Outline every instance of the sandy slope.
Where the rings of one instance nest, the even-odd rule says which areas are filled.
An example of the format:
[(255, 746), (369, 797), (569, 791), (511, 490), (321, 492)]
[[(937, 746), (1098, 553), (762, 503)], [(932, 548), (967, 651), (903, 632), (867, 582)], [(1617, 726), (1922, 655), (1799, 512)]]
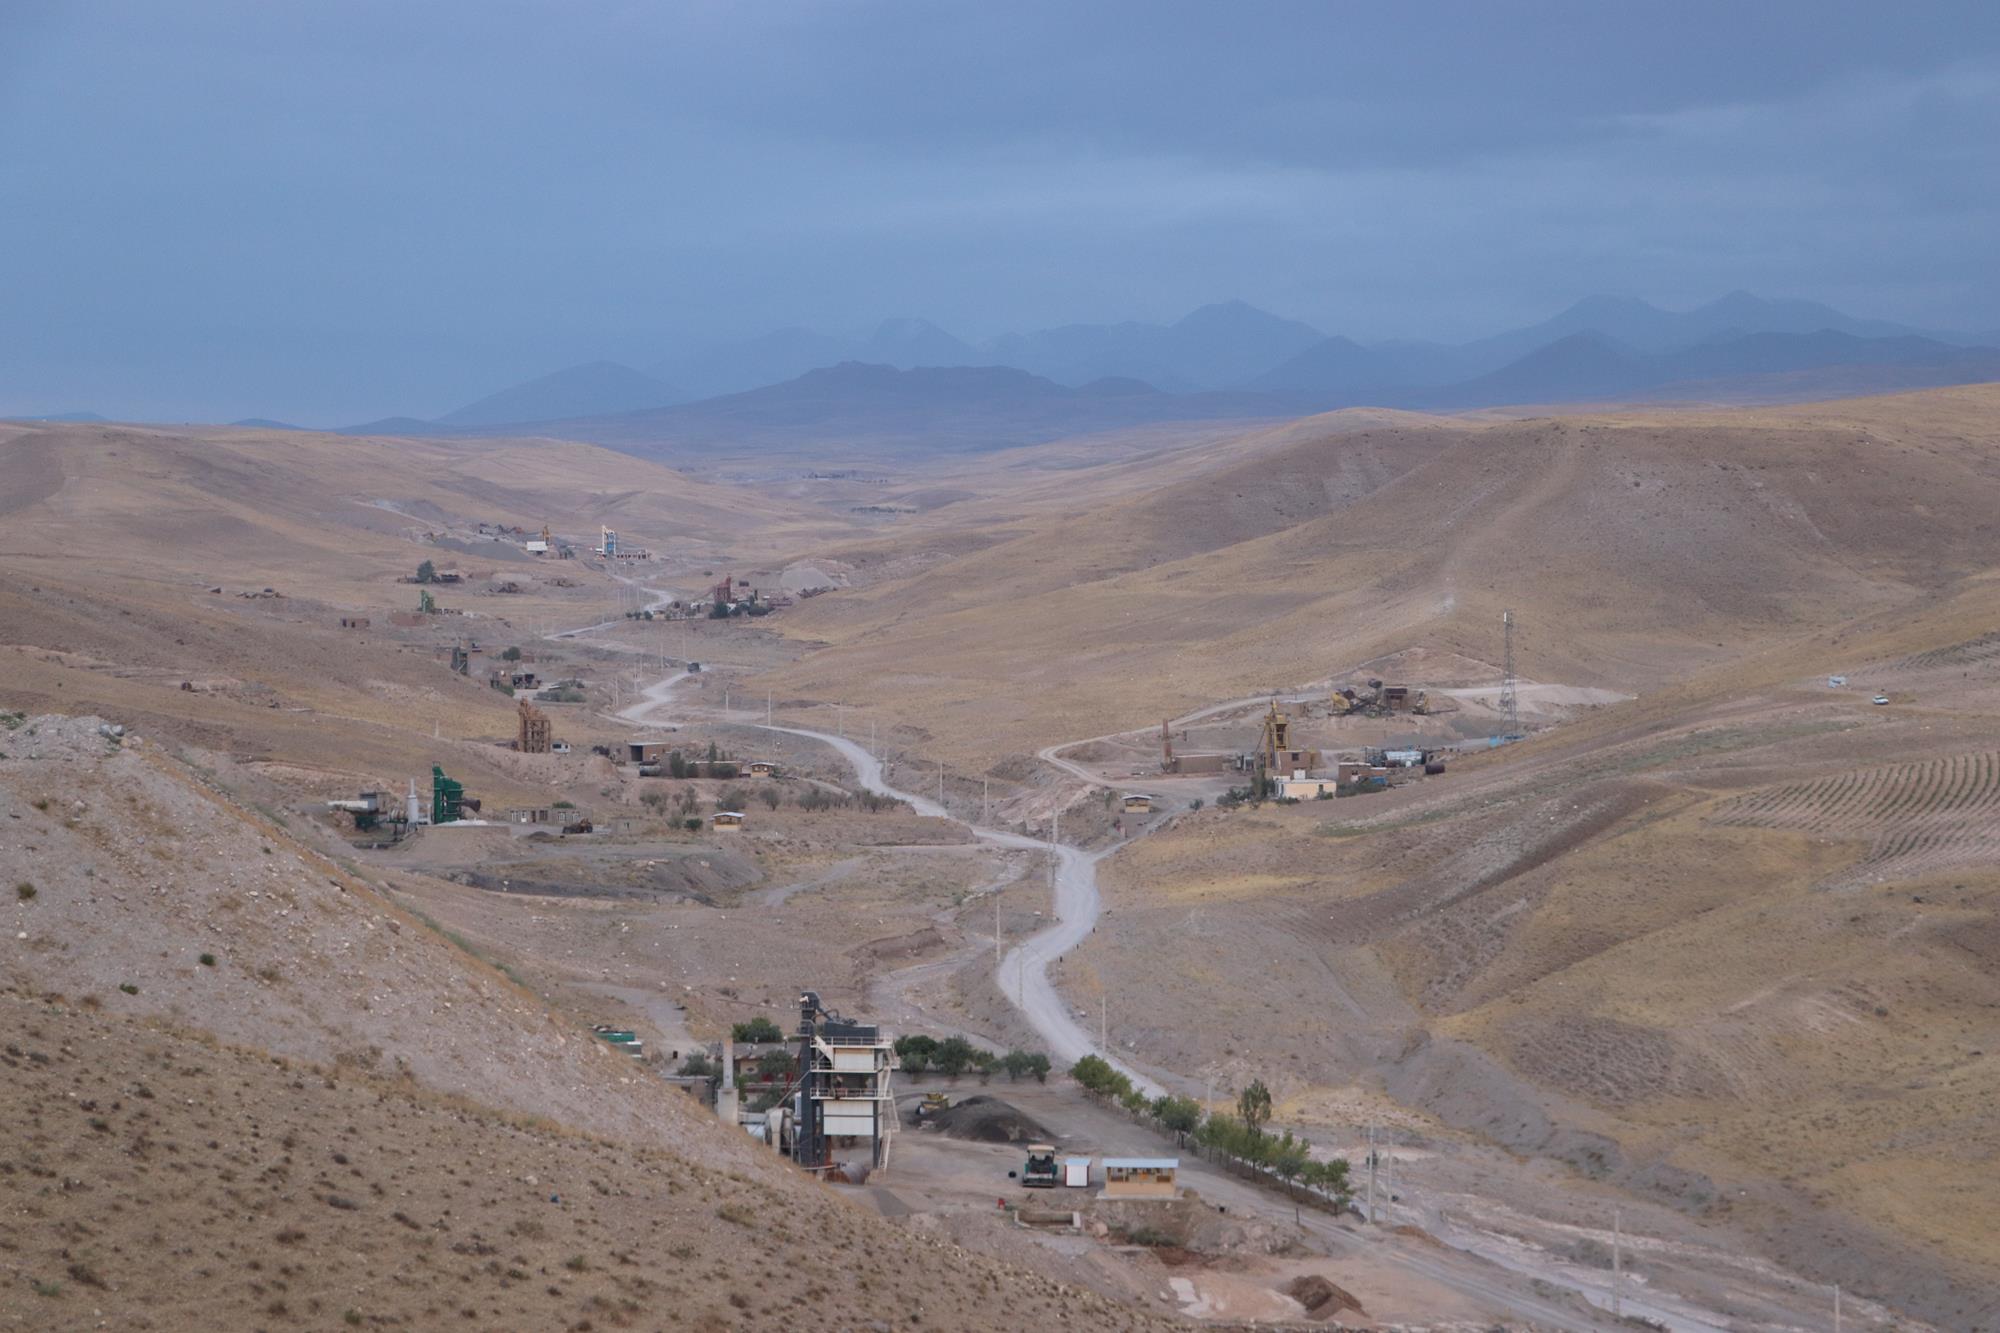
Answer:
[[(888, 1224), (831, 1196), (580, 1030), (556, 1020), (533, 996), (267, 821), (215, 798), (199, 777), (139, 738), (110, 742), (94, 720), (41, 716), (0, 732), (0, 877), (10, 885), (5, 996), (0, 996), (0, 1098), (14, 1133), (0, 1156), (0, 1192), (9, 1197), (0, 1278), (0, 1317), (21, 1326), (244, 1327), (290, 1322), (428, 1327), (445, 1318), (501, 1327), (791, 1327), (802, 1310), (823, 1327), (864, 1327), (877, 1318), (996, 1328), (1079, 1320), (1091, 1327), (1143, 1327), (1145, 1318)], [(745, 1255), (794, 1237), (806, 1251), (781, 1264), (745, 1263)]]
[(1097, 501), (1084, 477), (1069, 503), (993, 525), (987, 543), (801, 608), (783, 628), (832, 645), (770, 678), (774, 686), (921, 720), (969, 759), (1149, 723), (1213, 700), (1309, 681), (1415, 644), (1495, 662), (1501, 609), (1517, 612), (1523, 673), (1538, 680), (1630, 691), (1654, 690), (1700, 668), (1874, 612), (1906, 613), (1993, 565), (2000, 468), (1990, 408), (2000, 391), (1984, 387), (1805, 411), (1408, 424), (1245, 438), (1240, 455), (1152, 490)]

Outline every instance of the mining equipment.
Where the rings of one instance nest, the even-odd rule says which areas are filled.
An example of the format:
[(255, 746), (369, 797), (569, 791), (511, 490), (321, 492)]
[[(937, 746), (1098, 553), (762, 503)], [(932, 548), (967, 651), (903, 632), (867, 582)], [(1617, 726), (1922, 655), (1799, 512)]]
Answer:
[(1028, 1145), (1026, 1161), (1021, 1174), (1022, 1185), (1029, 1188), (1054, 1188), (1062, 1182), (1054, 1145), (1038, 1143)]
[(551, 751), (553, 741), (551, 720), (545, 714), (524, 698), (517, 703), (517, 746), (521, 753), (545, 754)]
[(374, 830), (385, 818), (394, 819), (390, 809), (393, 799), (388, 793), (379, 791), (360, 792), (354, 800), (333, 800), (326, 803), (330, 810), (342, 811), (352, 815), (356, 831)]
[(920, 1124), (933, 1120), (951, 1107), (951, 1101), (948, 1095), (942, 1092), (926, 1092), (915, 1111), (915, 1120)]
[(561, 830), (564, 835), (585, 834), (595, 831), (593, 821), (586, 816), (564, 825)]
[(1427, 691), (1400, 684), (1386, 684), (1380, 679), (1370, 678), (1363, 688), (1347, 687), (1334, 691), (1328, 700), (1332, 716), (1354, 715), (1383, 716), (1406, 712), (1417, 715), (1427, 715), (1430, 711)]
[(447, 777), (440, 766), (433, 764), (433, 788), (430, 821), (434, 825), (462, 821), (468, 811), (477, 815), (481, 803), (476, 799), (465, 796), (463, 784)]
[(885, 1167), (896, 1119), (891, 1082), (894, 1050), (877, 1026), (852, 1022), (824, 1008), (816, 991), (803, 991), (800, 996), (799, 1079), (796, 1097), (794, 1156), (799, 1165), (812, 1171), (834, 1168), (833, 1152), (841, 1146), (867, 1146), (870, 1170)]
[(1292, 721), (1287, 713), (1279, 711), (1276, 699), (1272, 700), (1265, 715), (1256, 760), (1260, 782), (1312, 769), (1318, 765), (1320, 758), (1319, 751), (1294, 748), (1289, 729)]

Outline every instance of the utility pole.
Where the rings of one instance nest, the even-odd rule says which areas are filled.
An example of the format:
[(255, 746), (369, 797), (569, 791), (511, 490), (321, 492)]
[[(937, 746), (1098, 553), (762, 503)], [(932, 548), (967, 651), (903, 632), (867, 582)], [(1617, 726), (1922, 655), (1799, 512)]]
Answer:
[(1834, 1284), (1834, 1333), (1841, 1333), (1842, 1321), (1842, 1310), (1841, 1289), (1839, 1285)]
[(1371, 1124), (1368, 1131), (1368, 1174), (1367, 1197), (1367, 1220), (1372, 1226), (1376, 1221), (1375, 1201), (1377, 1162), (1375, 1126)]
[(982, 795), (980, 823), (983, 827), (987, 823), (988, 815), (988, 797), (990, 785), (990, 778), (982, 777)]
[(769, 727), (772, 720), (772, 701), (770, 691), (767, 691), (766, 726)]
[(1001, 900), (1000, 893), (996, 890), (994, 894), (994, 932), (996, 971), (1000, 968), (1003, 958), (1003, 939), (1001, 921)]
[(1612, 1310), (1614, 1318), (1622, 1317), (1622, 1228), (1620, 1212), (1614, 1208), (1614, 1228), (1612, 1254), (1613, 1260)]
[(938, 770), (938, 801), (941, 808), (945, 803), (945, 765), (940, 759)]
[(837, 725), (838, 735), (844, 739), (844, 704), (836, 703), (837, 717)]
[(1100, 996), (1100, 1049), (1108, 1052), (1108, 989), (1101, 989)]
[(1385, 1162), (1385, 1207), (1392, 1207), (1396, 1200), (1394, 1177), (1394, 1169), (1395, 1159), (1392, 1146), (1389, 1145)]
[(1503, 612), (1504, 654), (1502, 690), (1500, 704), (1505, 719), (1506, 735), (1509, 739), (1519, 734), (1518, 705), (1514, 650), (1514, 624), (1510, 610)]

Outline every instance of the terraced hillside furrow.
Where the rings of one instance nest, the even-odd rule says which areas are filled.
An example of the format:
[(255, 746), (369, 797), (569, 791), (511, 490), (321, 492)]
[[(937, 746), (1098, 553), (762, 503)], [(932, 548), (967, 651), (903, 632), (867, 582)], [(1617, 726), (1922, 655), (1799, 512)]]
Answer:
[(1892, 670), (1917, 671), (1954, 667), (1964, 667), (1989, 662), (2000, 661), (2000, 630), (1977, 638), (1905, 657), (1892, 664)]
[(1872, 845), (1862, 859), (1821, 886), (1835, 887), (2000, 861), (2000, 752), (1979, 752), (1847, 772), (1748, 793), (1728, 803), (1709, 822), (1717, 826), (1790, 830), (1834, 838), (1868, 839)]

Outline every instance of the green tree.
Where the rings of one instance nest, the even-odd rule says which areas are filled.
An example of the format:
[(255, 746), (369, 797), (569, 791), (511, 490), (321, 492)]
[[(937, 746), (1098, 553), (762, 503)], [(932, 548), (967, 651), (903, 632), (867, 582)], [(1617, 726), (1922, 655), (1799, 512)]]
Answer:
[(759, 790), (759, 797), (772, 812), (779, 808), (781, 801), (781, 795), (777, 788), (771, 785), (766, 785)]
[(1242, 1090), (1238, 1099), (1238, 1115), (1254, 1137), (1262, 1134), (1262, 1126), (1268, 1122), (1272, 1113), (1272, 1097), (1266, 1085), (1259, 1078)]
[(756, 1063), (757, 1077), (764, 1081), (789, 1081), (797, 1070), (797, 1059), (789, 1050), (773, 1050), (759, 1056)]
[(1153, 1102), (1151, 1109), (1153, 1115), (1163, 1128), (1175, 1134), (1178, 1143), (1185, 1144), (1187, 1136), (1198, 1128), (1202, 1119), (1200, 1107), (1192, 1098), (1172, 1095), (1163, 1095)]
[(1012, 1049), (1001, 1060), (1001, 1066), (1010, 1081), (1017, 1081), (1020, 1076), (1028, 1071), (1029, 1056), (1027, 1052), (1017, 1049)]
[(1294, 1139), (1288, 1129), (1276, 1143), (1269, 1164), (1274, 1174), (1284, 1181), (1294, 1200), (1295, 1225), (1299, 1224), (1298, 1195), (1292, 1187), (1311, 1162), (1310, 1147), (1305, 1141)]
[(429, 584), (436, 581), (436, 572), (433, 562), (426, 558), (416, 569), (416, 581), (420, 584)]
[(427, 590), (420, 589), (418, 607), (419, 612), (423, 614), (435, 614), (437, 610), (435, 600)]
[(907, 1034), (896, 1039), (892, 1046), (897, 1055), (907, 1060), (913, 1054), (928, 1060), (936, 1052), (938, 1045), (936, 1039), (923, 1034)]
[(1149, 1109), (1149, 1100), (1141, 1090), (1131, 1086), (1128, 1081), (1118, 1098), (1121, 1105), (1127, 1110), (1135, 1114), (1143, 1113)]
[(1344, 1207), (1350, 1198), (1349, 1177), (1349, 1164), (1345, 1159), (1336, 1158), (1325, 1161), (1311, 1160), (1301, 1175), (1305, 1185), (1324, 1191), (1332, 1196), (1337, 1207)]
[(1034, 1052), (1029, 1054), (1027, 1072), (1033, 1076), (1038, 1083), (1045, 1083), (1052, 1067), (1050, 1059), (1046, 1054), (1039, 1052)]
[(933, 1064), (949, 1078), (955, 1079), (975, 1064), (976, 1049), (964, 1038), (953, 1036), (939, 1043), (933, 1056)]
[(1089, 1054), (1072, 1065), (1071, 1076), (1089, 1091), (1110, 1100), (1120, 1100), (1133, 1089), (1129, 1078), (1101, 1057)]
[(913, 1052), (901, 1057), (901, 1067), (903, 1071), (913, 1077), (922, 1075), (928, 1069), (930, 1061), (928, 1053), (922, 1052)]
[(689, 775), (688, 762), (678, 749), (669, 753), (668, 769), (670, 776), (676, 779), (686, 779)]
[(704, 1053), (696, 1052), (684, 1061), (679, 1070), (680, 1076), (701, 1077), (715, 1076), (719, 1071)]
[(517, 646), (510, 646), (501, 653), (502, 659), (509, 662), (516, 662), (522, 659), (523, 651)]
[(783, 1040), (783, 1034), (777, 1025), (768, 1017), (760, 1015), (747, 1021), (736, 1023), (732, 1026), (732, 1040), (739, 1042), (756, 1043), (769, 1043)]

